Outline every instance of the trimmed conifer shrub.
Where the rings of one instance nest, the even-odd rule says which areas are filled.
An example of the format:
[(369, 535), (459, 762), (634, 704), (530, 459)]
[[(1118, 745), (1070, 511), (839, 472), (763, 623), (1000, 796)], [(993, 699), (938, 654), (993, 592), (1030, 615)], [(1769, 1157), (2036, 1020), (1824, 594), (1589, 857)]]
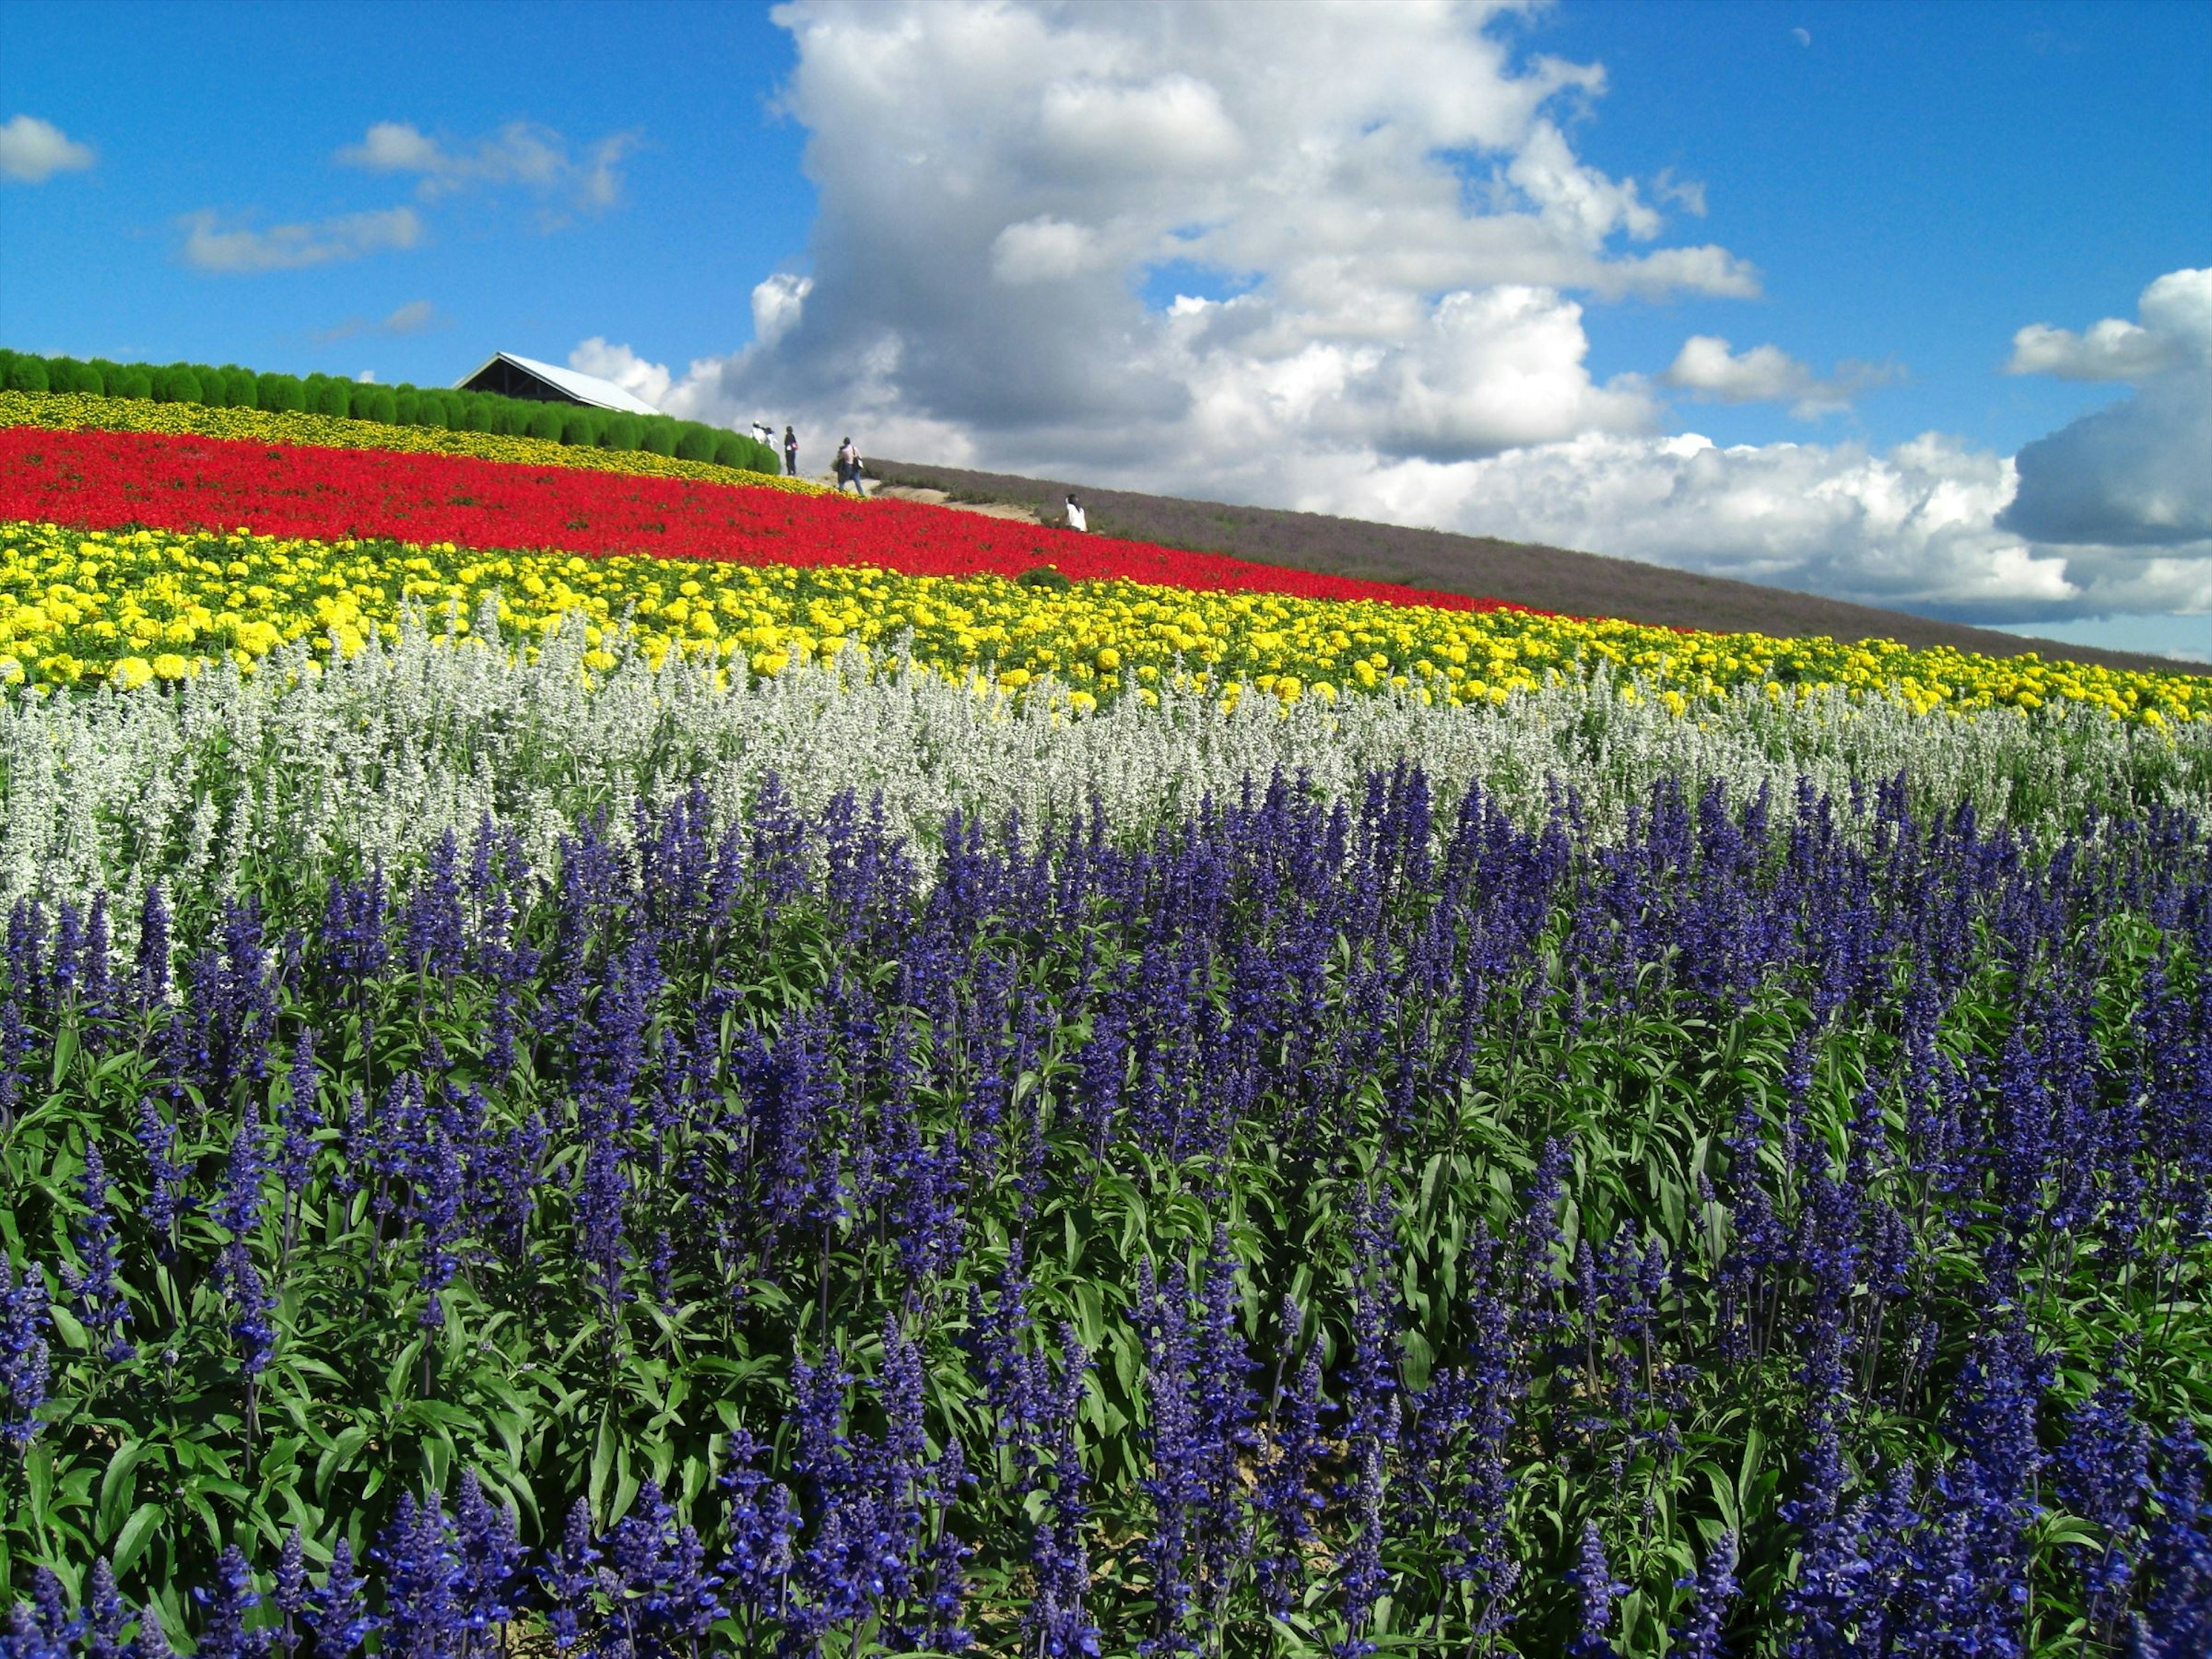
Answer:
[(563, 412), (557, 405), (540, 404), (523, 418), (520, 434), (544, 441), (557, 442), (562, 441), (564, 418)]
[(43, 392), (50, 390), (46, 363), (42, 358), (28, 354), (12, 354), (5, 372), (5, 390), (22, 392)]
[(597, 441), (600, 447), (618, 451), (636, 451), (643, 447), (643, 423), (640, 417), (626, 412), (616, 412), (610, 415), (601, 427)]
[(641, 442), (638, 447), (647, 452), (664, 456), (674, 456), (679, 434), (678, 422), (666, 416), (655, 416), (644, 420)]
[(711, 461), (714, 458), (718, 434), (714, 429), (698, 422), (686, 422), (681, 423), (675, 449), (677, 458), (696, 461)]

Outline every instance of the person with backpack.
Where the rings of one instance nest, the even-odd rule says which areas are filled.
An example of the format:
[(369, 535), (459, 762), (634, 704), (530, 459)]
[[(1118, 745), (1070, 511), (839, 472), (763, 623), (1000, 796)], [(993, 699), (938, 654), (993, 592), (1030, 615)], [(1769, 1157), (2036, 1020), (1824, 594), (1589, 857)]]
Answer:
[(848, 483), (855, 494), (866, 497), (861, 481), (863, 460), (848, 434), (844, 439), (837, 453), (836, 462), (837, 489), (841, 494)]
[(787, 424), (783, 435), (783, 447), (786, 477), (796, 477), (798, 472), (797, 464), (798, 443), (793, 428)]

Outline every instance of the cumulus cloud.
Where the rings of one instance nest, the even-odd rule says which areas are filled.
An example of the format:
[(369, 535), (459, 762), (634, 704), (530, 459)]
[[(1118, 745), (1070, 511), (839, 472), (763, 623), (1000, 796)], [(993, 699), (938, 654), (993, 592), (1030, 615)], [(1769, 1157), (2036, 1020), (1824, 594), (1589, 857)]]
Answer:
[[(782, 106), (810, 131), (805, 163), (820, 204), (802, 275), (770, 275), (751, 294), (753, 341), (677, 374), (593, 339), (571, 361), (627, 383), (672, 413), (738, 422), (769, 412), (812, 445), (852, 431), (868, 453), (1079, 477), (1125, 487), (1304, 507), (1562, 544), (1979, 621), (2212, 607), (2212, 548), (2176, 539), (2148, 550), (2116, 536), (2058, 544), (2017, 519), (2043, 458), (2012, 459), (1936, 434), (1879, 452), (1848, 443), (1724, 447), (1666, 431), (1667, 395), (1778, 403), (1809, 417), (1893, 373), (1846, 362), (1825, 374), (1770, 343), (1740, 352), (1717, 336), (1696, 336), (1660, 374), (1591, 373), (1583, 307), (1626, 295), (1754, 297), (1759, 274), (1734, 250), (1680, 234), (1706, 203), (1694, 182), (1612, 176), (1581, 156), (1572, 135), (1606, 90), (1602, 66), (1521, 56), (1477, 5), (1311, 4), (1287, 30), (1279, 13), (1254, 6), (1071, 7), (1012, 0), (792, 0), (775, 13), (799, 48)], [(2135, 326), (2170, 336), (2190, 295), (2161, 287)]]
[[(745, 418), (765, 400), (838, 426), (865, 418), (969, 445), (1137, 464), (1170, 453), (1218, 460), (1255, 446), (1375, 441), (1394, 451), (1460, 457), (1590, 429), (1646, 430), (1656, 404), (1641, 381), (1594, 382), (1576, 295), (1756, 294), (1757, 271), (1725, 247), (1668, 240), (1669, 212), (1703, 207), (1694, 184), (1611, 177), (1576, 155), (1566, 104), (1602, 94), (1603, 70), (1547, 58), (1520, 63), (1474, 8), (1413, 6), (1379, 21), (1368, 6), (1315, 5), (1285, 31), (1278, 15), (1243, 7), (1066, 9), (984, 3), (883, 6), (804, 0), (777, 13), (799, 46), (784, 106), (811, 130), (805, 162), (822, 203), (803, 295), (788, 276), (755, 297), (755, 343), (672, 393), (690, 407)], [(1167, 265), (1198, 276), (1184, 305), (1147, 306), (1149, 273)]]
[(756, 344), (763, 348), (773, 347), (799, 320), (806, 297), (813, 287), (811, 277), (778, 272), (756, 285), (750, 295), (750, 305)]
[(2138, 322), (2103, 319), (2080, 335), (2039, 324), (2015, 335), (2012, 371), (2050, 373), (2071, 379), (2130, 381), (2135, 393), (2021, 449), (2020, 489), (2001, 520), (2008, 530), (2045, 542), (2060, 544), (2212, 550), (2212, 269), (2172, 271), (2152, 283), (2138, 299)]
[(410, 248), (421, 242), (422, 222), (412, 207), (345, 215), (313, 222), (295, 222), (258, 229), (244, 219), (228, 220), (210, 209), (185, 216), (179, 222), (186, 233), (181, 256), (189, 265), (209, 273), (234, 274), (303, 268), (350, 260), (382, 250)]
[(27, 113), (18, 113), (0, 126), (0, 178), (27, 184), (40, 184), (57, 173), (89, 169), (96, 157), (88, 145), (72, 140), (51, 123)]
[(607, 380), (659, 408), (668, 396), (672, 377), (667, 367), (640, 358), (627, 344), (612, 344), (597, 336), (582, 342), (568, 354), (568, 367)]
[(339, 163), (374, 173), (415, 175), (417, 198), (427, 204), (468, 189), (520, 185), (542, 199), (592, 214), (606, 210), (620, 199), (623, 181), (618, 165), (639, 142), (634, 133), (616, 133), (578, 149), (556, 130), (526, 121), (511, 121), (489, 136), (455, 144), (424, 133), (410, 123), (386, 121), (370, 125), (361, 142), (340, 149), (334, 157)]
[(1732, 354), (1729, 341), (1716, 336), (1690, 336), (1662, 379), (1667, 385), (1698, 397), (1729, 404), (1769, 401), (1790, 403), (1796, 417), (1805, 420), (1845, 409), (1860, 392), (1898, 377), (1893, 367), (1850, 362), (1840, 364), (1833, 376), (1824, 377), (1771, 343)]

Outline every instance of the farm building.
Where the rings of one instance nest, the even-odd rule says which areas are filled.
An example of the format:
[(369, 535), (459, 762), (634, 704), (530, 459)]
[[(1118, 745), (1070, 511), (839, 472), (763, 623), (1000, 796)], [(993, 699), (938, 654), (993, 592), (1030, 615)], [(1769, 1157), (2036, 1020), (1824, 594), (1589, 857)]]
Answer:
[(514, 398), (589, 406), (647, 416), (659, 412), (650, 404), (607, 380), (506, 352), (497, 352), (474, 373), (455, 384), (459, 390), (493, 393)]

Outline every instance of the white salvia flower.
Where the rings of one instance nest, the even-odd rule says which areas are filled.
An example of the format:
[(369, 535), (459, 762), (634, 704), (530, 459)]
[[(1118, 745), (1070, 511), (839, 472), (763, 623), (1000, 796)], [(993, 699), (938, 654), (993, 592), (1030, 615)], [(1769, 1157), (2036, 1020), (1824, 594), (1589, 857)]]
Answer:
[(252, 884), (257, 869), (282, 860), (307, 890), (333, 870), (376, 862), (399, 877), (450, 830), (465, 844), (485, 817), (517, 831), (535, 868), (550, 870), (561, 838), (594, 812), (623, 837), (639, 805), (662, 807), (699, 784), (725, 821), (739, 814), (770, 772), (810, 815), (847, 790), (910, 838), (930, 839), (954, 809), (995, 822), (1013, 810), (1031, 830), (1097, 803), (1118, 829), (1134, 829), (1284, 774), (1331, 795), (1357, 793), (1367, 771), (1407, 758), (1425, 767), (1443, 811), (1476, 782), (1525, 824), (1547, 815), (1553, 786), (1573, 792), (1593, 832), (1613, 835), (1662, 776), (1692, 792), (1719, 777), (1738, 801), (1766, 787), (1784, 799), (1801, 777), (1822, 793), (1904, 773), (1923, 808), (1971, 801), (1984, 818), (2033, 831), (2077, 823), (2089, 810), (2194, 805), (2212, 798), (2212, 729), (2195, 725), (2158, 737), (2079, 708), (1924, 714), (1831, 688), (1777, 704), (1752, 685), (1672, 715), (1651, 696), (1628, 702), (1605, 674), (1469, 708), (1425, 707), (1414, 694), (1379, 692), (1289, 706), (1251, 692), (1231, 711), (1201, 696), (1164, 688), (1158, 708), (1129, 698), (1081, 716), (1048, 682), (1012, 697), (978, 677), (958, 684), (891, 659), (874, 670), (797, 664), (775, 677), (724, 683), (711, 666), (670, 655), (657, 672), (631, 653), (603, 675), (587, 672), (580, 619), (546, 637), (534, 662), (511, 661), (488, 609), (467, 639), (410, 617), (392, 645), (372, 642), (351, 659), (313, 661), (301, 647), (267, 659), (252, 677), (215, 669), (167, 694), (149, 690), (0, 698), (0, 903), (33, 890), (82, 903), (104, 889), (125, 930), (148, 883), (162, 880), (184, 910)]

